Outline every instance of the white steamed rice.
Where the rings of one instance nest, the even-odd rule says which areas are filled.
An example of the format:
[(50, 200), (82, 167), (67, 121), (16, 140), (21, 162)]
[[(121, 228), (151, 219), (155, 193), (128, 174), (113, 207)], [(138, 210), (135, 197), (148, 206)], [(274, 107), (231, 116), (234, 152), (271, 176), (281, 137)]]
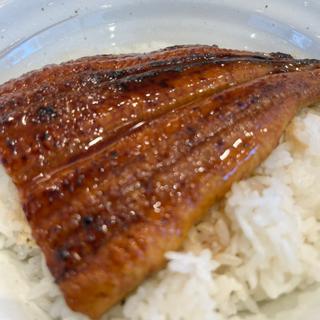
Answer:
[[(259, 301), (275, 299), (284, 294), (320, 282), (320, 198), (317, 194), (320, 190), (320, 107), (303, 110), (294, 120), (287, 130), (280, 145), (256, 171), (252, 177), (234, 185), (224, 200), (215, 206), (204, 220), (192, 229), (182, 252), (167, 252), (168, 266), (145, 282), (120, 306), (116, 307), (103, 318), (117, 320), (187, 320), (200, 319), (204, 320), (241, 319), (240, 311), (259, 312)], [(73, 313), (66, 305), (46, 266), (40, 250), (34, 243), (17, 198), (17, 192), (1, 166), (0, 171), (0, 253), (10, 256), (11, 264), (17, 266), (24, 280), (23, 300), (41, 310), (39, 319), (44, 319), (45, 314), (51, 319), (79, 320), (87, 317)], [(221, 248), (226, 248), (220, 253), (216, 254)]]

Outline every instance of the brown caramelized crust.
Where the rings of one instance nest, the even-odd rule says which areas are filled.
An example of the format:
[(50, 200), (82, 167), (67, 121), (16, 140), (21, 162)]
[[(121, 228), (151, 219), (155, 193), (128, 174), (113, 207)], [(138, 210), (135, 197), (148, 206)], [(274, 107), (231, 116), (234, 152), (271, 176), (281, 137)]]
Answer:
[(17, 80), (12, 80), (0, 87), (0, 106), (2, 114), (0, 121), (0, 131), (3, 138), (0, 148), (2, 159), (14, 181), (18, 185), (29, 184), (33, 181), (47, 179), (54, 172), (84, 156), (94, 152), (140, 123), (157, 117), (190, 101), (213, 94), (229, 87), (255, 79), (264, 75), (315, 68), (319, 61), (312, 60), (294, 60), (289, 56), (277, 54), (262, 54), (222, 49), (206, 46), (201, 47), (185, 46), (171, 48), (147, 55), (111, 56), (101, 56), (81, 59), (58, 66), (46, 67), (42, 70), (25, 76)]
[(236, 56), (253, 56), (264, 59), (275, 55), (284, 59), (288, 59), (293, 58), (289, 55), (277, 54), (266, 54), (227, 49), (221, 49), (216, 46), (200, 45), (181, 45), (171, 47), (145, 54), (99, 55), (91, 57), (84, 57), (64, 63), (60, 65), (49, 65), (40, 70), (32, 71), (22, 76), (18, 79), (11, 80), (4, 84), (0, 89), (0, 94), (11, 93), (22, 89), (31, 90), (41, 85), (52, 85), (61, 78), (66, 79), (70, 77), (72, 79), (74, 75), (84, 71), (88, 71), (92, 72), (102, 70), (116, 70), (136, 66), (143, 69), (148, 68), (166, 63), (178, 63), (186, 59), (188, 60), (197, 59), (197, 56), (205, 56), (213, 58), (231, 55)]
[(163, 266), (165, 251), (179, 249), (189, 230), (206, 212), (211, 205), (229, 189), (232, 183), (248, 175), (276, 146), (285, 127), (300, 107), (317, 102), (320, 97), (320, 75), (319, 62), (315, 60), (294, 60), (291, 56), (280, 54), (262, 54), (221, 49), (207, 46), (183, 46), (143, 55), (103, 56), (84, 58), (57, 66), (50, 66), (7, 83), (0, 87), (0, 153), (2, 162), (18, 187), (25, 212), (35, 238), (44, 253), (49, 267), (71, 308), (96, 318), (128, 294), (149, 275)]

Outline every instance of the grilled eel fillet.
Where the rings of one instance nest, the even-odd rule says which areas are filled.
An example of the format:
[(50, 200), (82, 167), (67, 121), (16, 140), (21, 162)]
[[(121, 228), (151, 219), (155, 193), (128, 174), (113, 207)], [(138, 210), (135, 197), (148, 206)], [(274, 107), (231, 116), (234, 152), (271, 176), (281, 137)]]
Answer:
[(137, 287), (146, 277), (165, 265), (165, 251), (179, 249), (189, 230), (206, 212), (211, 205), (229, 189), (232, 183), (250, 174), (276, 146), (284, 129), (299, 108), (315, 103), (320, 100), (320, 65), (318, 60), (296, 60), (285, 54), (265, 54), (223, 49), (212, 46), (178, 46), (147, 54), (111, 56), (107, 55), (85, 58), (35, 71), (0, 86), (0, 149), (1, 161), (17, 186), (23, 207), (34, 237), (45, 255), (47, 263), (69, 306), (74, 310), (96, 319)]

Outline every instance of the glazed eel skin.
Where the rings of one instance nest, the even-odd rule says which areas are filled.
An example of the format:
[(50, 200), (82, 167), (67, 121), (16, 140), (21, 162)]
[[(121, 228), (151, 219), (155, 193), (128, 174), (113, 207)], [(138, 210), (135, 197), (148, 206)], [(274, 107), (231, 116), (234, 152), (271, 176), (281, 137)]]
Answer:
[(320, 101), (320, 62), (316, 60), (297, 60), (288, 55), (279, 53), (264, 54), (199, 45), (195, 46), (176, 46), (147, 54), (105, 55), (84, 58), (58, 65), (51, 65), (0, 85), (0, 154), (2, 162), (18, 189), (24, 211), (36, 241), (44, 253), (48, 266), (70, 307), (95, 319), (134, 290), (144, 279), (165, 265), (164, 252), (171, 250), (178, 250), (193, 225), (203, 217), (214, 202), (228, 191), (233, 182), (249, 175), (275, 148), (286, 126), (300, 108)]

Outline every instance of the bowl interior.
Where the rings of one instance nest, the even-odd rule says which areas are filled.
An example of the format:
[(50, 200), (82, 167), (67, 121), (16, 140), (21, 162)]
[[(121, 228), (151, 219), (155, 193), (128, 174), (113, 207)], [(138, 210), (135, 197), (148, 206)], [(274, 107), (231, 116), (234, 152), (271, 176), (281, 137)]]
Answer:
[[(110, 52), (137, 51), (144, 51), (172, 44), (215, 44), (226, 47), (266, 51), (284, 51), (300, 57), (320, 57), (320, 39), (314, 30), (320, 30), (320, 25), (317, 13), (320, 9), (320, 3), (300, 0), (271, 2), (263, 1), (227, 0), (222, 2), (215, 0), (177, 0), (127, 1), (123, 0), (111, 1), (92, 0), (68, 1), (45, 1), (1, 0), (0, 5), (0, 69), (0, 83), (29, 70), (48, 64), (87, 55)], [(299, 15), (292, 15), (292, 12), (299, 12)]]

